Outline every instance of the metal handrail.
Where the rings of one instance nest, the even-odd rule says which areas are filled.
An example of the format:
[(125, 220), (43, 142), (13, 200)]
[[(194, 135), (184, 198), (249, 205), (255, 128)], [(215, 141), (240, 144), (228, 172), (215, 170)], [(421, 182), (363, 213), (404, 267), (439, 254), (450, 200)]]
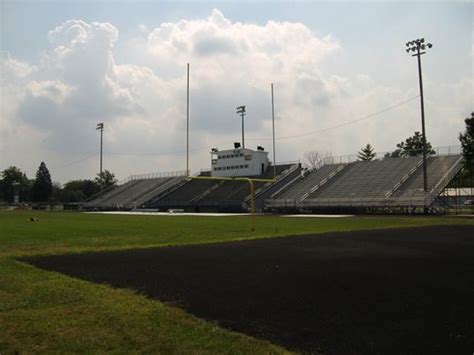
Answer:
[(302, 195), (298, 202), (300, 202), (304, 200), (310, 195), (327, 183), (330, 180), (337, 174), (347, 166), (348, 165), (342, 164), (335, 170), (330, 173), (329, 176), (320, 181), (319, 183), (311, 188), (309, 192)]

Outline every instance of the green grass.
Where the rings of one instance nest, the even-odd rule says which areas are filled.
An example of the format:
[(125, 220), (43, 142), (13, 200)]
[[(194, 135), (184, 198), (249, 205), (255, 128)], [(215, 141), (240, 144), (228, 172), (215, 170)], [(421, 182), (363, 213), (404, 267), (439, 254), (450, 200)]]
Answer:
[[(213, 324), (202, 321), (173, 306), (149, 299), (130, 290), (120, 290), (75, 279), (59, 274), (40, 270), (15, 260), (19, 256), (104, 250), (202, 243), (335, 231), (417, 226), (437, 224), (474, 224), (474, 219), (419, 217), (372, 217), (335, 219), (258, 217), (255, 232), (250, 232), (250, 217), (191, 217), (173, 216), (167, 217), (111, 215), (27, 211), (16, 212), (0, 212), (0, 353), (12, 352), (122, 352), (205, 353), (281, 353), (286, 351), (266, 342), (225, 330)], [(30, 217), (38, 218), (39, 222), (29, 222)]]

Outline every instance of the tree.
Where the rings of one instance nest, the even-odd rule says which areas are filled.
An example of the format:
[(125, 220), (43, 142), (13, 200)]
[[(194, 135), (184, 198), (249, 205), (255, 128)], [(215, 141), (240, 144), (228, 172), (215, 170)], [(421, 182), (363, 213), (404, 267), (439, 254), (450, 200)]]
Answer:
[(62, 197), (63, 193), (62, 185), (58, 182), (53, 182), (52, 184), (51, 201), (54, 202), (58, 202), (62, 201)]
[(376, 154), (374, 151), (373, 147), (369, 144), (367, 144), (365, 148), (362, 148), (360, 152), (358, 154), (358, 159), (362, 161), (369, 161), (373, 160), (376, 156)]
[(464, 133), (460, 133), (459, 138), (462, 148), (462, 152), (464, 159), (464, 168), (470, 175), (474, 174), (474, 112), (472, 112), (470, 118), (465, 119), (466, 128)]
[(330, 164), (333, 163), (333, 159), (332, 154), (328, 152), (324, 153), (324, 154), (314, 150), (312, 151), (308, 151), (304, 153), (304, 161), (303, 163), (306, 168), (311, 169), (317, 169), (326, 164)]
[(117, 179), (115, 179), (115, 175), (111, 172), (105, 169), (102, 173), (98, 173), (97, 176), (94, 181), (99, 186), (100, 190), (103, 190), (110, 187), (115, 185), (117, 183)]
[[(390, 154), (386, 154), (386, 157), (392, 157), (415, 156), (419, 156), (423, 154), (423, 140), (422, 136), (420, 132), (416, 131), (412, 137), (408, 137), (405, 141), (400, 143), (396, 145), (397, 149)], [(432, 155), (437, 153), (433, 150), (430, 142), (426, 142), (426, 155)]]
[(33, 197), (35, 201), (42, 202), (48, 201), (51, 195), (53, 188), (51, 177), (49, 171), (44, 162), (41, 163), (36, 173), (36, 177), (32, 189)]
[(100, 191), (100, 187), (95, 181), (89, 180), (73, 180), (66, 183), (62, 189), (61, 200), (65, 202), (80, 202), (90, 197), (96, 193)]
[(20, 202), (28, 200), (29, 195), (30, 185), (29, 181), (25, 173), (24, 173), (18, 168), (13, 165), (1, 172), (2, 181), (1, 179), (1, 197), (11, 204), (15, 199), (15, 195), (18, 195)]

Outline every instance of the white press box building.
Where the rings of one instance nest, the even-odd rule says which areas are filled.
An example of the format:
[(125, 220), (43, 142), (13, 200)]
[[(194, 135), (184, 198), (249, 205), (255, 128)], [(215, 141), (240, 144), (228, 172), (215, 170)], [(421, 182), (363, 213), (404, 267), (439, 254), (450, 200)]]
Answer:
[(263, 147), (257, 147), (257, 151), (246, 148), (241, 148), (237, 142), (234, 149), (231, 149), (219, 151), (217, 148), (213, 148), (211, 152), (211, 176), (220, 177), (256, 176), (264, 174), (270, 164), (268, 157), (268, 152), (265, 152)]

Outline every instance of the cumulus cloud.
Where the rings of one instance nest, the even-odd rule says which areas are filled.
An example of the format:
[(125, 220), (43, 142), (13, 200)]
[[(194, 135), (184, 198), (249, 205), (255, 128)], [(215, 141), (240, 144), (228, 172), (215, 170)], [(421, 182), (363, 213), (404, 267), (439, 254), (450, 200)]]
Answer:
[[(262, 25), (233, 22), (216, 9), (207, 18), (164, 23), (151, 30), (144, 26), (139, 27), (140, 37), (122, 45), (122, 62), (118, 63), (117, 46), (120, 42), (119, 31), (113, 24), (70, 20), (59, 25), (47, 33), (50, 45), (37, 63), (27, 63), (6, 55), (2, 60), (2, 121), (0, 125), (0, 137), (2, 141), (2, 165), (15, 163), (33, 171), (41, 160), (51, 160), (59, 179), (64, 181), (78, 176), (91, 177), (97, 170), (96, 161), (86, 158), (97, 151), (97, 136), (94, 131), (96, 122), (105, 122), (105, 166), (122, 178), (134, 173), (183, 169), (184, 161), (186, 98), (186, 63), (191, 62), (191, 88), (192, 170), (209, 167), (208, 147), (229, 147), (231, 142), (240, 140), (240, 121), (235, 112), (235, 106), (247, 105), (246, 130), (247, 146), (265, 145), (270, 148), (271, 136), (270, 82), (275, 82), (278, 142), (278, 161), (299, 159), (304, 151), (314, 149), (339, 154), (356, 151), (369, 141), (380, 150), (396, 144), (418, 127), (419, 110), (415, 100), (393, 112), (389, 112), (379, 119), (366, 122), (361, 130), (348, 126), (324, 134), (304, 136), (300, 134), (316, 131), (372, 113), (417, 95), (416, 91), (410, 91), (380, 86), (370, 77), (356, 73), (350, 78), (322, 71), (321, 64), (340, 54), (343, 45), (332, 35), (319, 36), (302, 23), (270, 21)], [(437, 86), (435, 101), (445, 90), (428, 81), (427, 85)], [(144, 42), (143, 33), (149, 33)], [(463, 103), (469, 99), (462, 96)]]
[(207, 81), (243, 81), (258, 87), (263, 85), (267, 86), (271, 80), (284, 82), (304, 80), (320, 80), (319, 62), (336, 52), (340, 47), (339, 42), (330, 36), (319, 38), (301, 23), (279, 22), (271, 21), (262, 26), (237, 22), (233, 23), (224, 17), (216, 8), (207, 19), (194, 21), (181, 20), (176, 23), (164, 23), (150, 33), (148, 40), (149, 51), (154, 55), (161, 66), (183, 65), (191, 59), (193, 64), (193, 76), (197, 84)]
[(2, 53), (1, 63), (2, 73), (0, 80), (5, 83), (11, 81), (16, 80), (20, 80), (31, 75), (31, 74), (37, 70), (37, 68), (25, 62), (11, 57), (10, 53)]

